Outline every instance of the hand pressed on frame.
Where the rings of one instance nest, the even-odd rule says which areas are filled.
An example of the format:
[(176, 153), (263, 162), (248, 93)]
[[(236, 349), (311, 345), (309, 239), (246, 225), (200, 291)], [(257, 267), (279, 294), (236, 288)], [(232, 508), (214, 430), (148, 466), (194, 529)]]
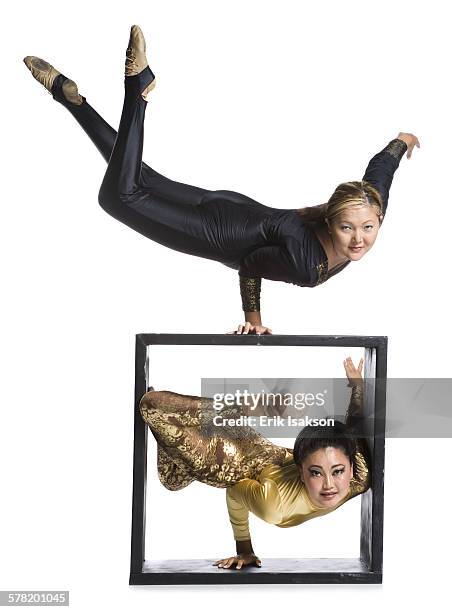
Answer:
[(244, 334), (265, 335), (271, 335), (273, 331), (269, 328), (261, 325), (254, 325), (249, 322), (244, 323), (246, 324), (240, 324), (236, 330), (232, 332), (227, 332), (227, 334)]
[(357, 368), (356, 368), (351, 358), (347, 357), (343, 362), (345, 370), (350, 386), (363, 386), (363, 382), (362, 373), (364, 361), (362, 357)]
[(257, 567), (261, 567), (262, 563), (260, 559), (256, 555), (249, 553), (242, 553), (228, 558), (220, 559), (212, 564), (215, 565), (219, 567), (219, 568), (228, 569), (236, 565), (236, 569), (241, 569), (243, 566), (255, 564)]
[(418, 138), (413, 134), (400, 132), (397, 137), (399, 139), (403, 141), (407, 144), (407, 159), (410, 159), (414, 148), (414, 146), (416, 146), (420, 149), (420, 144)]

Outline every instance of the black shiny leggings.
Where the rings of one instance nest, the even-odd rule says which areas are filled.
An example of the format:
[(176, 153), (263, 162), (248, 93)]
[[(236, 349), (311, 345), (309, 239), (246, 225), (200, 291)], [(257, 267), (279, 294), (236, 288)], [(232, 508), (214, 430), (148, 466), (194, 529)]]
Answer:
[[(147, 103), (140, 94), (152, 80), (153, 76), (149, 67), (136, 76), (125, 77), (125, 97), (118, 133), (88, 104), (85, 98), (81, 105), (70, 104), (63, 95), (61, 87), (66, 77), (60, 74), (55, 80), (52, 89), (53, 97), (68, 109), (87, 134), (108, 163), (108, 167), (99, 192), (99, 202), (102, 208), (113, 217), (154, 241), (179, 251), (209, 257), (208, 253), (200, 252), (199, 240), (195, 236), (202, 232), (201, 219), (196, 209), (206, 194), (215, 193), (208, 190), (174, 181), (163, 176), (142, 162), (144, 120)], [(184, 222), (194, 230), (188, 234), (181, 231)]]
[(138, 75), (125, 78), (125, 96), (118, 134), (104, 120), (84, 99), (82, 105), (74, 105), (66, 100), (62, 91), (62, 85), (66, 77), (60, 74), (55, 80), (52, 89), (53, 97), (67, 108), (91, 139), (109, 164), (99, 192), (99, 203), (104, 210), (119, 221), (152, 240), (174, 250), (201, 257), (215, 260), (235, 269), (239, 268), (240, 263), (248, 253), (262, 244), (261, 220), (275, 210), (239, 193), (226, 190), (208, 190), (170, 180), (157, 172), (142, 162), (144, 120), (147, 103), (140, 94), (154, 78), (149, 66)]

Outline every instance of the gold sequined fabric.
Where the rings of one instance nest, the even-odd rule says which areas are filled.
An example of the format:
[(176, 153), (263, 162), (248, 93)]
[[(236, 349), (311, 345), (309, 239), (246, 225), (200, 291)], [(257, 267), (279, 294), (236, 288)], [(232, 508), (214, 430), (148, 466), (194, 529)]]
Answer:
[(354, 475), (350, 482), (350, 497), (363, 493), (370, 487), (370, 471), (363, 452), (357, 451), (355, 454), (353, 468)]
[[(369, 466), (370, 460), (366, 440), (360, 438), (356, 438), (357, 451), (354, 458), (354, 475), (350, 485), (351, 495), (353, 496), (363, 492), (370, 486), (370, 473)], [(363, 416), (364, 391), (362, 385), (352, 385), (352, 390), (349, 405), (346, 413), (345, 422), (353, 431), (354, 426), (358, 425)]]
[(316, 286), (321, 284), (327, 280), (328, 276), (328, 262), (326, 261), (327, 262), (322, 262), (316, 266), (318, 277), (317, 281)]
[(349, 405), (346, 413), (345, 420), (346, 425), (351, 425), (352, 421), (357, 418), (361, 418), (362, 416), (364, 391), (362, 386), (357, 384), (358, 385), (348, 385), (352, 386), (352, 390)]
[(248, 277), (240, 275), (240, 290), (242, 302), (242, 308), (244, 312), (260, 312), (260, 302), (261, 282), (261, 278), (257, 277)]
[[(236, 420), (242, 415), (241, 406), (226, 407), (219, 411), (213, 408), (213, 399), (183, 395), (168, 391), (151, 391), (144, 395), (140, 403), (140, 409), (143, 419), (149, 426), (159, 446), (157, 461), (158, 472), (160, 480), (165, 487), (171, 490), (179, 490), (194, 480), (219, 488), (229, 487), (243, 479), (255, 479), (267, 465), (282, 465), (286, 457), (286, 449), (273, 444), (250, 427), (233, 424), (223, 424), (224, 419)], [(213, 420), (216, 415), (221, 419), (221, 426), (216, 426)]]
[(399, 139), (393, 139), (385, 148), (383, 151), (388, 153), (393, 156), (396, 160), (400, 161), (407, 150), (407, 144), (403, 140)]
[(347, 261), (336, 266), (330, 270), (328, 270), (328, 261), (324, 261), (317, 265), (316, 267), (318, 275), (318, 279), (316, 285), (316, 286), (321, 284), (339, 272), (347, 266), (351, 261)]
[(160, 482), (168, 489), (174, 491), (180, 490), (184, 488), (194, 481), (195, 477), (187, 470), (183, 462), (174, 463), (176, 462), (167, 454), (162, 446), (157, 445), (157, 469)]

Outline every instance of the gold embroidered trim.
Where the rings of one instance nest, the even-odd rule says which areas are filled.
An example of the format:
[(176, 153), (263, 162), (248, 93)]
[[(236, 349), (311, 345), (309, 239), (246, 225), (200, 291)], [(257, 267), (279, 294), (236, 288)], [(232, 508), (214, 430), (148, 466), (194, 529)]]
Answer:
[(351, 497), (364, 492), (369, 488), (370, 484), (370, 475), (369, 468), (362, 452), (358, 451), (355, 455), (354, 460), (354, 475), (350, 482)]
[(363, 398), (363, 388), (362, 386), (357, 384), (358, 385), (353, 386), (352, 391), (352, 401), (361, 403)]
[(240, 280), (240, 290), (242, 302), (242, 307), (244, 312), (260, 312), (260, 302), (261, 282), (261, 278), (257, 277), (253, 277), (239, 276)]
[(328, 260), (317, 265), (316, 267), (318, 275), (318, 279), (316, 285), (316, 286), (324, 282), (339, 272), (347, 266), (351, 262), (349, 261), (345, 262), (337, 265), (330, 270), (328, 270)]
[(326, 281), (328, 277), (328, 261), (318, 264), (316, 267), (318, 275), (316, 286)]
[(351, 425), (354, 420), (362, 416), (363, 408), (363, 395), (364, 391), (362, 385), (355, 384), (352, 389), (349, 405), (345, 417), (345, 421), (346, 425)]
[(385, 148), (383, 151), (388, 153), (392, 156), (399, 162), (408, 148), (406, 143), (400, 139), (393, 139)]

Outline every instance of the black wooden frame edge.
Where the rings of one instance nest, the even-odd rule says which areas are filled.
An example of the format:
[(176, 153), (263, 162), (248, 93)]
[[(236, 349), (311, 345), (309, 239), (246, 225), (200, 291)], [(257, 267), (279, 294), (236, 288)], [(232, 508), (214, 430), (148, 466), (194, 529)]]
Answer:
[(252, 573), (241, 570), (228, 571), (216, 575), (209, 573), (142, 573), (130, 574), (129, 585), (178, 585), (201, 584), (205, 585), (212, 584), (339, 584), (382, 584), (382, 572), (308, 572), (295, 574), (291, 573)]
[(145, 555), (145, 541), (144, 537), (145, 521), (146, 476), (147, 468), (147, 441), (148, 431), (140, 415), (139, 404), (141, 398), (146, 392), (146, 369), (147, 347), (141, 334), (136, 336), (135, 359), (135, 387), (134, 410), (134, 443), (133, 466), (133, 474), (131, 544), (131, 573), (142, 573), (142, 560)]
[[(384, 479), (385, 457), (386, 399), (387, 363), (387, 346), (388, 342), (387, 338), (382, 338), (380, 346), (377, 350), (376, 371), (375, 375), (376, 381), (375, 397), (374, 442), (373, 465), (372, 467), (374, 478), (372, 497), (372, 558), (371, 569), (382, 574), (383, 568), (383, 535), (384, 513)], [(384, 384), (380, 383), (384, 380)]]
[[(226, 334), (172, 334), (142, 333), (135, 336), (144, 346), (157, 345), (220, 345), (299, 346), (335, 346), (386, 349), (387, 345), (387, 336), (323, 335), (280, 335), (274, 334), (270, 335)], [(305, 341), (301, 344), (296, 340), (301, 338)]]
[[(145, 555), (144, 546), (145, 511), (147, 456), (147, 430), (139, 412), (139, 401), (146, 390), (146, 370), (147, 348), (152, 345), (234, 345), (303, 346), (335, 346), (372, 348), (376, 349), (376, 378), (386, 381), (387, 363), (387, 336), (380, 336), (276, 335), (263, 336), (247, 335), (207, 334), (143, 334), (136, 334), (135, 366), (135, 405), (132, 509), (131, 567), (129, 584), (225, 584), (258, 583), (382, 583), (383, 537), (383, 486), (385, 441), (384, 437), (385, 417), (386, 385), (377, 385), (375, 403), (376, 429), (374, 433), (374, 449), (375, 461), (372, 472), (377, 475), (372, 493), (372, 558), (368, 572), (351, 573), (317, 572), (294, 574), (262, 574), (262, 580), (254, 577), (260, 575), (247, 573), (247, 579), (243, 582), (230, 573), (216, 576), (211, 574), (193, 573), (146, 573), (142, 572)], [(361, 561), (366, 563), (365, 555), (361, 554)]]

